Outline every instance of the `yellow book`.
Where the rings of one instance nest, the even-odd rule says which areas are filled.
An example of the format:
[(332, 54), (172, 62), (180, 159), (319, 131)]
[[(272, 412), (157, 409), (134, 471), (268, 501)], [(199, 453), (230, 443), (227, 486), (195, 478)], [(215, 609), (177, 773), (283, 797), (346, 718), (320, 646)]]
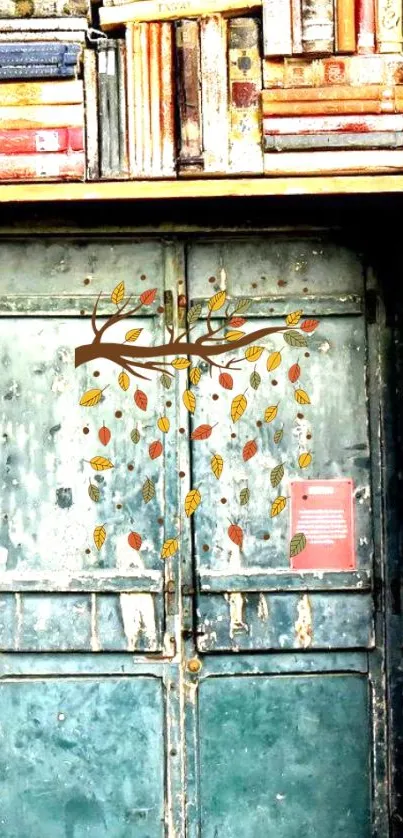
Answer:
[(259, 22), (254, 18), (234, 18), (229, 21), (229, 111), (230, 125), (229, 148), (229, 167), (231, 173), (263, 173), (262, 133), (261, 93), (262, 87), (262, 65), (259, 47)]
[(197, 17), (203, 17), (218, 13), (246, 12), (261, 8), (263, 0), (137, 0), (137, 1), (118, 6), (104, 7), (100, 9), (100, 21), (103, 29), (110, 29), (132, 21), (147, 21), (170, 20)]
[(60, 105), (81, 104), (83, 101), (83, 81), (73, 80), (71, 81), (52, 81), (40, 82), (36, 81), (24, 82), (7, 82), (0, 84), (0, 107), (9, 106), (21, 106), (21, 107), (41, 105)]
[(84, 123), (84, 110), (83, 105), (77, 104), (75, 105), (44, 105), (20, 107), (18, 106), (6, 106), (0, 107), (0, 123), (2, 130), (15, 129), (26, 129), (55, 128), (63, 126), (74, 127), (81, 127)]

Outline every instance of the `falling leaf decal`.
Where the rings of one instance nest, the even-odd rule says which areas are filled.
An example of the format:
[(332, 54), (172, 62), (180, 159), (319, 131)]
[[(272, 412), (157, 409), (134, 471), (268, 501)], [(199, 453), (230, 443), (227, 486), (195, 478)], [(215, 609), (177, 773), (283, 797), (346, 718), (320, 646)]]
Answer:
[(122, 281), (115, 287), (111, 295), (111, 301), (116, 305), (118, 305), (123, 299), (125, 295), (125, 283)]
[(89, 461), (92, 468), (96, 471), (102, 471), (110, 469), (114, 467), (112, 462), (108, 459), (101, 456), (97, 456), (93, 458)]
[(134, 401), (138, 408), (142, 410), (142, 411), (146, 411), (148, 403), (148, 398), (146, 394), (142, 391), (139, 389), (137, 389), (134, 394)]
[(165, 559), (171, 557), (178, 551), (179, 543), (177, 539), (169, 539), (164, 542), (161, 552), (161, 559)]
[(319, 325), (319, 321), (314, 319), (306, 319), (300, 326), (301, 329), (305, 332), (310, 333), (314, 331), (318, 326)]
[(144, 305), (151, 305), (155, 300), (157, 293), (157, 289), (155, 288), (153, 289), (147, 290), (143, 292), (140, 296), (140, 302)]
[(243, 532), (242, 528), (235, 524), (230, 524), (228, 531), (228, 535), (232, 542), (241, 548), (243, 544)]
[(182, 399), (185, 407), (189, 412), (193, 414), (195, 410), (196, 406), (196, 398), (194, 394), (190, 389), (186, 389), (183, 394)]
[(224, 389), (231, 390), (233, 389), (233, 378), (229, 373), (223, 372), (219, 374), (219, 383)]
[(245, 462), (252, 458), (257, 452), (257, 445), (255, 440), (250, 440), (252, 441), (249, 441), (244, 445), (242, 455)]
[(275, 444), (279, 444), (283, 437), (283, 434), (284, 432), (282, 428), (276, 431), (273, 438)]
[(162, 454), (163, 448), (161, 441), (157, 440), (149, 445), (149, 455), (151, 459), (155, 459), (157, 458)]
[(128, 540), (129, 546), (133, 549), (138, 551), (141, 547), (142, 543), (142, 539), (138, 532), (133, 531), (131, 532), (130, 532), (128, 536)]
[(274, 371), (274, 370), (280, 366), (282, 358), (281, 357), (281, 352), (277, 351), (271, 353), (267, 361), (267, 370), (270, 372)]
[(248, 310), (250, 306), (252, 301), (249, 299), (245, 298), (238, 301), (234, 310), (233, 314), (244, 313)]
[(289, 368), (288, 373), (288, 377), (291, 382), (294, 383), (299, 379), (301, 373), (301, 369), (298, 363), (295, 363)]
[(190, 325), (196, 322), (200, 316), (202, 311), (202, 304), (196, 304), (190, 308), (187, 314), (187, 321), (189, 325)]
[(296, 389), (294, 392), (294, 396), (296, 401), (300, 404), (311, 404), (310, 399), (308, 395), (305, 390), (301, 389)]
[(172, 367), (173, 367), (177, 370), (183, 370), (187, 368), (191, 365), (191, 361), (188, 359), (184, 357), (176, 357), (171, 363)]
[(246, 487), (241, 490), (240, 495), (240, 504), (244, 506), (244, 505), (248, 505), (250, 498), (250, 493), (249, 489)]
[(226, 299), (226, 291), (220, 291), (213, 296), (212, 296), (208, 302), (208, 307), (210, 312), (217, 311), (222, 308), (225, 303)]
[(144, 502), (147, 503), (155, 496), (155, 486), (152, 480), (147, 477), (142, 487), (142, 494)]
[(301, 469), (306, 468), (311, 464), (312, 460), (312, 456), (309, 452), (305, 452), (300, 455), (298, 459), (298, 464)]
[(131, 432), (130, 436), (133, 443), (136, 444), (140, 441), (140, 434), (137, 428), (134, 428)]
[(255, 345), (248, 347), (245, 353), (245, 358), (250, 362), (256, 362), (261, 356), (264, 350), (264, 347)]
[(251, 373), (250, 379), (250, 383), (253, 389), (256, 390), (258, 389), (261, 383), (261, 377), (259, 373), (255, 370)]
[(88, 493), (91, 500), (95, 502), (99, 502), (100, 498), (100, 491), (98, 487), (90, 481), (88, 489)]
[(125, 336), (125, 341), (128, 342), (135, 342), (141, 334), (142, 330), (141, 328), (137, 329), (133, 329), (128, 331)]
[(164, 416), (163, 416), (158, 419), (157, 424), (158, 428), (164, 433), (168, 433), (170, 426), (170, 421), (168, 417)]
[(245, 333), (243, 331), (235, 330), (231, 330), (233, 331), (228, 331), (225, 335), (225, 340), (229, 342), (233, 342), (238, 340), (244, 337)]
[(304, 533), (296, 533), (292, 538), (290, 542), (290, 558), (294, 557), (300, 553), (305, 549), (307, 542)]
[(286, 497), (282, 496), (278, 496), (274, 502), (272, 503), (271, 510), (271, 517), (275, 517), (281, 513), (285, 508), (287, 502)]
[(80, 405), (82, 406), (91, 407), (97, 405), (100, 401), (102, 397), (103, 390), (99, 389), (91, 389), (82, 396), (80, 400)]
[(129, 388), (130, 384), (130, 380), (128, 375), (126, 372), (122, 371), (119, 375), (118, 379), (118, 383), (120, 387), (123, 391), (127, 391)]
[(299, 332), (294, 330), (290, 330), (290, 331), (283, 334), (284, 339), (286, 343), (293, 347), (300, 347), (307, 346), (307, 341), (304, 335), (300, 334)]
[(213, 473), (218, 480), (220, 478), (223, 470), (224, 462), (222, 456), (216, 453), (211, 459), (211, 468)]
[(284, 474), (284, 465), (281, 463), (272, 469), (270, 475), (270, 481), (273, 488), (277, 487), (283, 478)]
[(111, 438), (111, 431), (103, 423), (103, 426), (99, 429), (98, 436), (101, 443), (105, 446), (108, 444)]
[(210, 437), (212, 432), (213, 426), (206, 424), (202, 424), (193, 430), (191, 434), (191, 440), (204, 440)]
[(172, 379), (167, 373), (163, 373), (160, 378), (160, 382), (162, 386), (166, 389), (170, 389), (172, 384)]
[(101, 549), (105, 541), (106, 537), (106, 532), (105, 528), (102, 524), (101, 526), (97, 526), (94, 530), (93, 535), (93, 539), (96, 547), (99, 551)]
[(238, 421), (242, 416), (246, 409), (247, 405), (247, 398), (242, 394), (237, 396), (232, 400), (231, 409), (231, 417), (233, 422)]
[(245, 318), (234, 316), (229, 320), (229, 325), (234, 328), (238, 328), (244, 325), (246, 322)]
[(303, 313), (302, 310), (298, 310), (289, 314), (286, 318), (286, 324), (289, 326), (296, 326), (299, 322)]
[(264, 419), (265, 422), (268, 423), (272, 422), (276, 417), (278, 412), (278, 405), (271, 405), (265, 410)]
[(185, 500), (184, 506), (187, 517), (190, 517), (195, 511), (199, 505), (201, 501), (201, 495), (199, 489), (191, 489), (187, 494)]
[(201, 371), (199, 367), (192, 367), (189, 371), (189, 378), (191, 382), (194, 386), (197, 386), (200, 381), (201, 377)]

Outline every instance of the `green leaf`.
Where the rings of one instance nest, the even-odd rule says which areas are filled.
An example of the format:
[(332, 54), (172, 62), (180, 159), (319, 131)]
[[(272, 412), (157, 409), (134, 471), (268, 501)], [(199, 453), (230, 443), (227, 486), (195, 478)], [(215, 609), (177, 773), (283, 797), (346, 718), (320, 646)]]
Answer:
[(140, 434), (137, 428), (134, 428), (131, 432), (130, 436), (133, 443), (136, 444), (140, 441)]
[(306, 538), (304, 533), (296, 533), (292, 538), (290, 542), (290, 558), (294, 557), (300, 553), (305, 549), (306, 545)]
[(286, 343), (293, 347), (303, 347), (308, 345), (307, 340), (305, 336), (299, 332), (295, 330), (291, 330), (283, 334), (284, 339)]
[(261, 377), (259, 373), (255, 370), (251, 373), (250, 379), (250, 383), (251, 387), (255, 390), (257, 390), (261, 382)]
[(155, 485), (151, 479), (147, 478), (144, 483), (142, 489), (142, 495), (145, 503), (148, 503), (155, 495)]
[(235, 308), (232, 313), (233, 314), (237, 313), (238, 314), (245, 313), (251, 305), (252, 301), (251, 299), (240, 299), (237, 304)]
[(249, 503), (250, 497), (250, 492), (248, 488), (245, 488), (241, 490), (240, 495), (240, 504), (242, 505), (246, 505)]
[(171, 378), (168, 374), (164, 373), (163, 373), (160, 378), (160, 382), (165, 389), (170, 389), (172, 383), (172, 379)]
[(99, 488), (90, 482), (88, 489), (88, 493), (91, 500), (95, 502), (99, 502), (100, 498), (100, 492)]
[(282, 428), (276, 431), (274, 435), (274, 443), (277, 444), (282, 440), (284, 431), (283, 430)]
[(283, 464), (280, 464), (271, 470), (270, 477), (271, 484), (274, 488), (279, 485), (284, 475), (284, 468)]
[(190, 308), (187, 314), (187, 318), (188, 324), (192, 324), (196, 322), (200, 316), (202, 311), (202, 304), (196, 304)]

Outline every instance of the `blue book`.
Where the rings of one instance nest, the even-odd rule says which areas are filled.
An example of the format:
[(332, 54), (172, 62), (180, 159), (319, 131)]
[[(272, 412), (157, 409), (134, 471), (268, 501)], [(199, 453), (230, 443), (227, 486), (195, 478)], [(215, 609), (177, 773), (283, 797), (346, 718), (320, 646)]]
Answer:
[(81, 46), (77, 44), (51, 43), (32, 42), (28, 43), (7, 43), (0, 43), (0, 67), (5, 67), (31, 65), (58, 65), (62, 67), (76, 65), (81, 51)]
[(52, 78), (57, 79), (73, 78), (76, 76), (75, 67), (72, 65), (65, 67), (61, 67), (57, 65), (29, 65), (27, 66), (20, 66), (0, 67), (0, 80), (6, 80), (10, 81), (15, 80), (43, 79)]

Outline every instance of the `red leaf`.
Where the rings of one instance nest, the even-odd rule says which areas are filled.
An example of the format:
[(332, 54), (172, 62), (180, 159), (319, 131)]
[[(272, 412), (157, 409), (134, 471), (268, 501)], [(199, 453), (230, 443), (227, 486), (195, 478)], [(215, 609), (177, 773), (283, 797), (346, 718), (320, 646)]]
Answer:
[(146, 411), (147, 407), (148, 401), (147, 395), (142, 391), (138, 389), (137, 389), (134, 394), (134, 401), (135, 403), (141, 410)]
[(246, 443), (243, 449), (243, 460), (246, 461), (252, 458), (257, 452), (257, 445), (254, 439)]
[(131, 531), (128, 537), (128, 542), (130, 546), (131, 547), (136, 550), (139, 550), (142, 544), (142, 538), (137, 532)]
[(319, 321), (314, 319), (307, 319), (302, 323), (300, 327), (303, 331), (308, 333), (314, 331), (317, 327), (319, 325)]
[(230, 390), (232, 390), (233, 386), (233, 380), (232, 376), (228, 373), (221, 373), (219, 376), (219, 382), (221, 386), (225, 389)]
[(162, 443), (158, 440), (149, 445), (149, 455), (151, 459), (155, 459), (160, 456), (163, 450), (163, 448)]
[(230, 326), (236, 328), (240, 327), (246, 323), (246, 322), (245, 318), (235, 316), (233, 317), (232, 317), (229, 323)]
[(300, 367), (298, 363), (294, 363), (289, 369), (288, 374), (289, 380), (293, 383), (294, 383), (299, 379), (301, 372), (301, 371)]
[(111, 432), (104, 424), (100, 429), (98, 433), (98, 436), (101, 443), (105, 446), (108, 444), (111, 438)]
[(204, 440), (210, 437), (213, 427), (207, 424), (203, 424), (199, 426), (192, 432), (191, 437), (192, 440)]
[(242, 549), (243, 541), (243, 530), (239, 526), (235, 524), (231, 524), (228, 529), (228, 535), (231, 540), (238, 546)]
[(153, 303), (156, 297), (157, 291), (157, 289), (151, 289), (143, 292), (140, 296), (140, 300), (143, 305), (149, 305)]

